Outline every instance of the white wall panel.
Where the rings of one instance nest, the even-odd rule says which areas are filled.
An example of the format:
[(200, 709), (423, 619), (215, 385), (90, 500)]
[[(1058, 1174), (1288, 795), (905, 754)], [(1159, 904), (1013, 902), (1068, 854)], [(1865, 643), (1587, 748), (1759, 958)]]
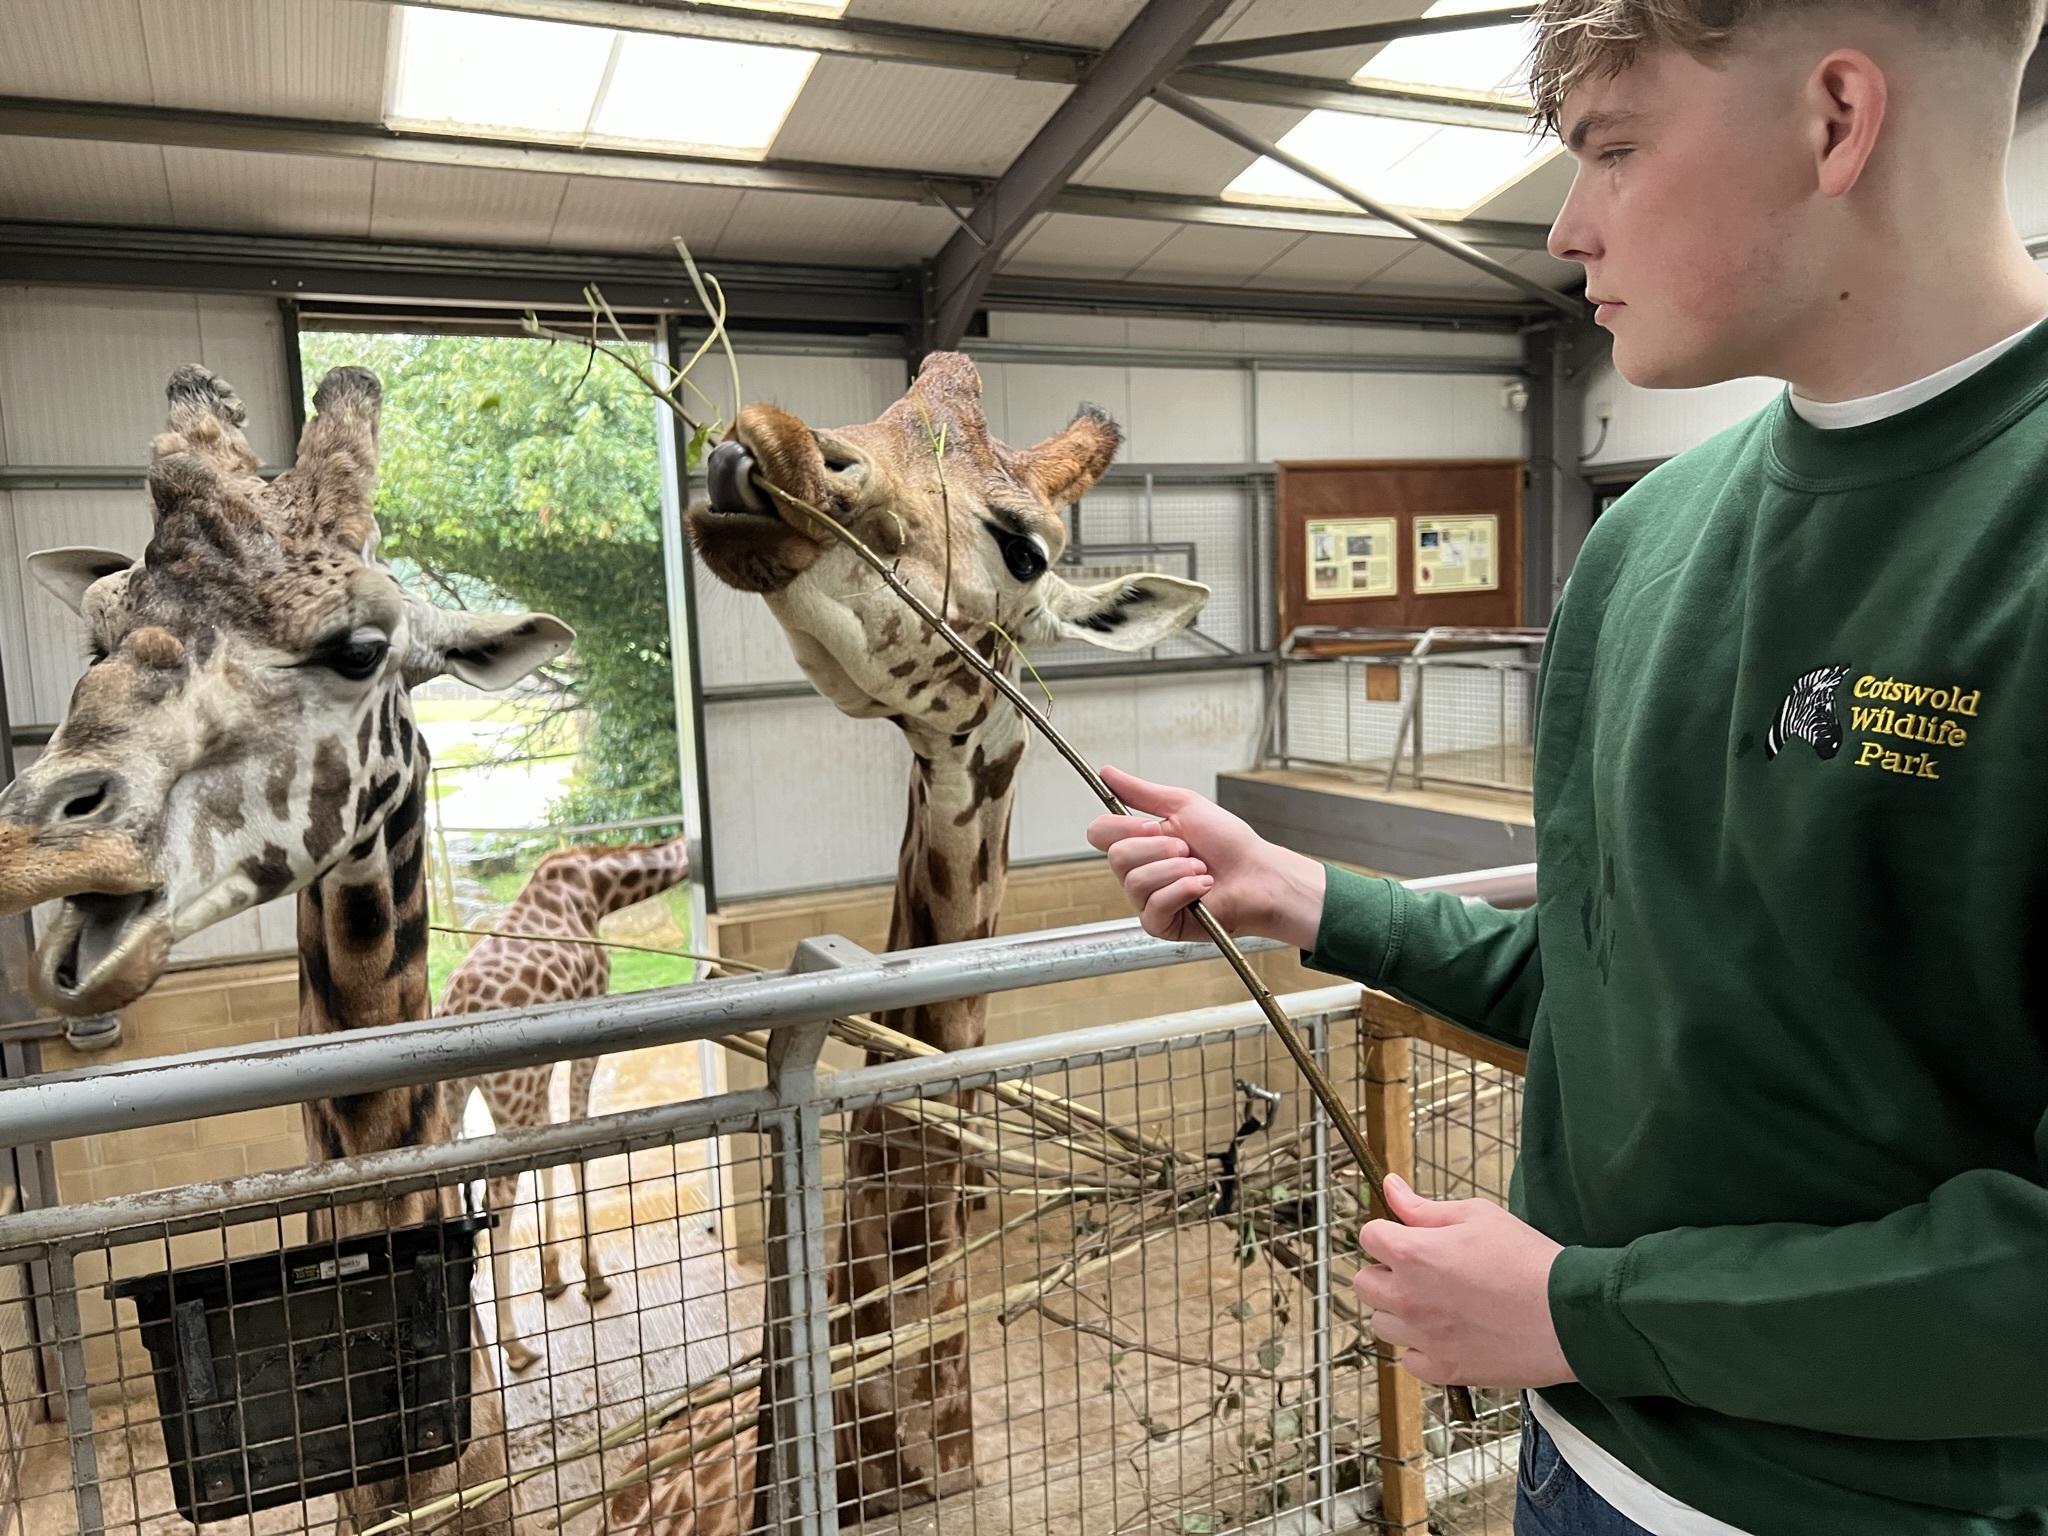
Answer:
[(27, 721), (33, 713), (33, 690), (29, 675), (28, 627), (23, 587), (26, 577), (15, 535), (11, 494), (0, 490), (0, 668), (4, 668), (6, 688), (5, 708), (9, 721)]
[(234, 383), (249, 409), (252, 441), (268, 460), (279, 461), (289, 436), (277, 308), (268, 300), (115, 291), (17, 287), (0, 289), (0, 429), (5, 431), (7, 463), (53, 467), (141, 466), (165, 418), (163, 387), (176, 366), (199, 361)]
[[(1593, 466), (1669, 458), (1704, 441), (1768, 405), (1785, 388), (1781, 382), (1765, 379), (1743, 379), (1694, 390), (1647, 390), (1627, 383), (1609, 362), (1590, 376), (1585, 394), (1584, 445)], [(1613, 416), (1602, 442), (1599, 413), (1610, 408)]]
[(803, 681), (803, 675), (792, 654), (785, 632), (772, 616), (763, 597), (726, 586), (694, 560), (690, 563), (695, 583), (700, 670), (707, 689), (784, 681)]
[(1520, 457), (1525, 451), (1523, 417), (1504, 405), (1502, 379), (1483, 376), (1303, 373), (1274, 370), (1259, 374), (1258, 455), (1263, 459)]
[(900, 843), (911, 758), (898, 729), (884, 721), (853, 721), (819, 697), (709, 706), (706, 711), (705, 745), (710, 782), (709, 817), (721, 900), (890, 879)]
[[(842, 357), (738, 353), (738, 362), (743, 403), (765, 402), (780, 406), (816, 428), (871, 422), (903, 395), (907, 382), (906, 365), (900, 357)], [(692, 382), (714, 401), (716, 414), (729, 421), (734, 413), (728, 369), (722, 355), (707, 356), (692, 373)]]
[(1250, 382), (1248, 370), (1135, 368), (1128, 370), (1128, 414), (1123, 421), (1127, 439), (1121, 457), (1132, 463), (1242, 463), (1250, 457), (1248, 407)]
[[(1256, 750), (1264, 695), (1259, 674), (1247, 672), (1061, 682), (1055, 686), (1054, 721), (1084, 756), (1097, 765), (1108, 763), (1149, 779), (1214, 795), (1216, 773), (1248, 767)], [(1012, 861), (1088, 856), (1085, 828), (1102, 807), (1063, 759), (1036, 739), (1027, 750), (1011, 830)]]
[[(706, 725), (717, 882), (722, 900), (894, 878), (911, 762), (899, 731), (887, 722), (849, 720), (819, 698), (711, 705)], [(1054, 720), (1091, 762), (1109, 762), (1149, 778), (1213, 793), (1217, 772), (1245, 767), (1255, 751), (1264, 698), (1258, 674), (1247, 672), (1061, 682), (1055, 686)], [(1057, 754), (1035, 739), (1026, 752), (1011, 829), (1011, 858), (1019, 862), (1087, 856), (1085, 829), (1101, 807)]]
[[(85, 669), (88, 639), (84, 624), (25, 571), (25, 557), (39, 550), (71, 544), (115, 549), (139, 557), (150, 535), (151, 523), (143, 491), (32, 491), (22, 490), (12, 495), (17, 565), (29, 642), (25, 667), (30, 685), (29, 702), (22, 715), (11, 717), (15, 724), (54, 725), (62, 716), (76, 682)], [(15, 657), (7, 657), (10, 679), (15, 671)]]

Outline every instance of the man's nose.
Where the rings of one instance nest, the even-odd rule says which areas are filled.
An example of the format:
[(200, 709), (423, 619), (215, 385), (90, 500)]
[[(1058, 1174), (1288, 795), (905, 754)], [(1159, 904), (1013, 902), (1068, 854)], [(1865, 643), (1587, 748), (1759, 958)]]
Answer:
[(1582, 170), (1577, 176), (1547, 239), (1547, 250), (1556, 259), (1584, 264), (1599, 257), (1601, 244), (1593, 223), (1587, 212), (1582, 191), (1585, 176)]

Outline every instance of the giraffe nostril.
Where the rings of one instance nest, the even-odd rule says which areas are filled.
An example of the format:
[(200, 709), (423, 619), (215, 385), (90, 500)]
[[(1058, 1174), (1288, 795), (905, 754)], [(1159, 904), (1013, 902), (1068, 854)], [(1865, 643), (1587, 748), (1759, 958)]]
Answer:
[(61, 813), (64, 819), (73, 820), (88, 817), (101, 808), (107, 798), (107, 786), (104, 781), (66, 801)]

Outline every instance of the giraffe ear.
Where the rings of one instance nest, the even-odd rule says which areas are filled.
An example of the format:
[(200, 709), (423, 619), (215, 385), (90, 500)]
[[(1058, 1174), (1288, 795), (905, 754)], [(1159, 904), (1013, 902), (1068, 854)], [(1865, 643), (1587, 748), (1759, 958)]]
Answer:
[(1133, 652), (1153, 646), (1194, 621), (1210, 596), (1210, 588), (1199, 583), (1153, 573), (1120, 578), (1092, 587), (1073, 587), (1050, 572), (1041, 579), (1042, 617), (1032, 638), (1078, 640), (1114, 651)]
[(26, 563), (38, 582), (76, 614), (82, 614), (86, 594), (100, 579), (129, 570), (136, 562), (134, 558), (120, 552), (88, 547), (63, 547), (30, 554)]
[(1087, 492), (1106, 471), (1122, 443), (1122, 433), (1116, 422), (1098, 407), (1084, 404), (1066, 428), (1012, 458), (1013, 470), (1055, 508), (1067, 506)]
[(408, 596), (406, 602), (409, 642), (403, 670), (409, 687), (445, 673), (492, 692), (507, 688), (568, 649), (574, 638), (574, 630), (550, 614), (449, 611)]

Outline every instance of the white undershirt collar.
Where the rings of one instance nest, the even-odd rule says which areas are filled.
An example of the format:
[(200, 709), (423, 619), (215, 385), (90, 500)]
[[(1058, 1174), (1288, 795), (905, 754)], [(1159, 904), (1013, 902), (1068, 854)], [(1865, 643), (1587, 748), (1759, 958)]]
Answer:
[(1825, 403), (1803, 397), (1794, 388), (1787, 393), (1792, 410), (1808, 423), (1823, 430), (1840, 430), (1872, 424), (1914, 409), (1953, 388), (1984, 369), (2024, 341), (2042, 322), (2036, 322), (1998, 343), (1933, 374), (1889, 391), (1853, 400)]

